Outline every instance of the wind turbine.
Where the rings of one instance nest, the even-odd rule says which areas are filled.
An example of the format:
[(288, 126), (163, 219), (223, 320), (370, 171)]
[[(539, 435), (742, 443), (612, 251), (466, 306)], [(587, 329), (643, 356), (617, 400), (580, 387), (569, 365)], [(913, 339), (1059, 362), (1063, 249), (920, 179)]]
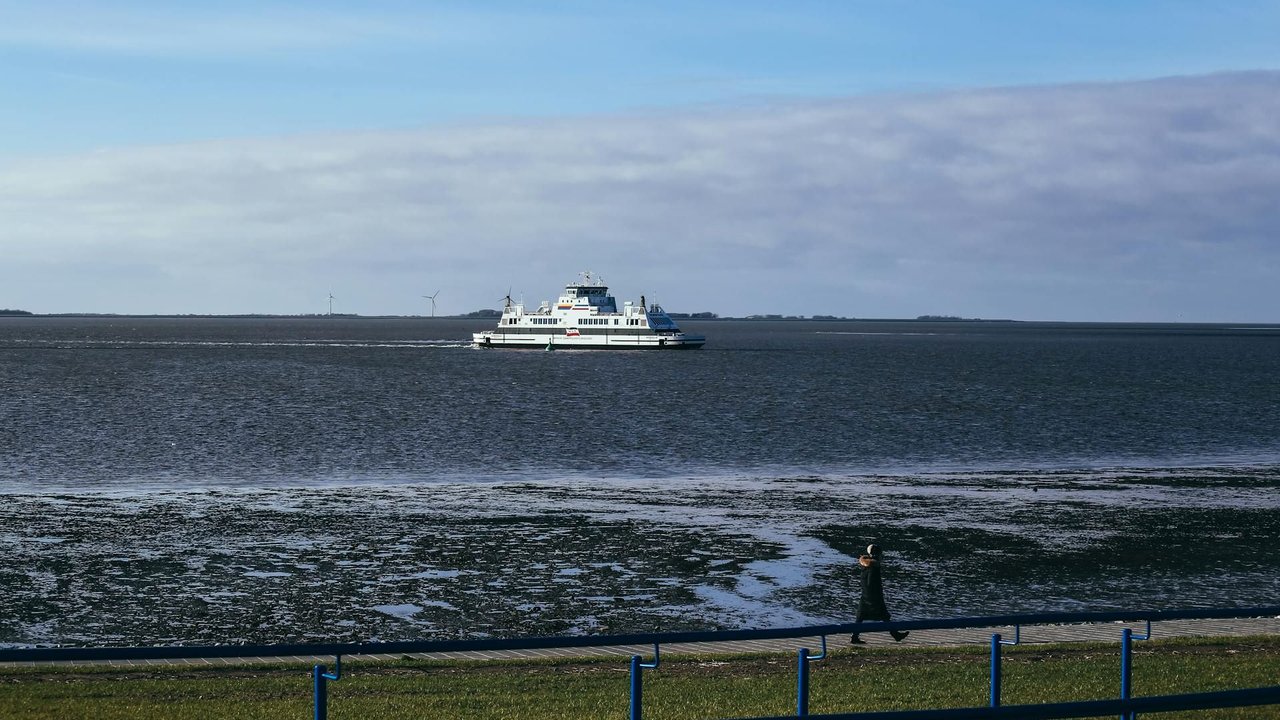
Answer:
[(333, 302), (335, 298), (331, 291), (328, 296), (329, 307), (328, 313), (331, 317), (333, 313)]
[(435, 299), (441, 290), (437, 290), (436, 294), (428, 295), (423, 295), (422, 298), (431, 300), (431, 317), (434, 317), (435, 307), (436, 309), (436, 303)]

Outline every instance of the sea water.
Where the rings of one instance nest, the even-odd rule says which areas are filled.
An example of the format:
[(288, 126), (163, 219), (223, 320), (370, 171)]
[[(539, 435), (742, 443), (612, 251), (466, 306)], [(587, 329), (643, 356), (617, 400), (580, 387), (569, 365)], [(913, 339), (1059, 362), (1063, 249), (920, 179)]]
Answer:
[(470, 333), (493, 323), (452, 319), (0, 318), (0, 644), (138, 644), (378, 640), (633, 632), (796, 625), (852, 619), (857, 592), (856, 555), (871, 541), (885, 548), (888, 603), (897, 618), (1044, 611), (1274, 604), (1280, 589), (1280, 327), (849, 321), (685, 321), (686, 329), (708, 335), (707, 347), (693, 352), (559, 352), (484, 350), (470, 347)]

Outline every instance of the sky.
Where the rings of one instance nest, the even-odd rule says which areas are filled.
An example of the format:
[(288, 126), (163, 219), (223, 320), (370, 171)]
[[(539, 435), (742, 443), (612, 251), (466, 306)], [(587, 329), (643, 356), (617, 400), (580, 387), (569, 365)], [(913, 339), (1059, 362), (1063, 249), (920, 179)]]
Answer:
[(899, 318), (928, 314), (1028, 320), (1277, 323), (1280, 316), (1280, 4), (1272, 2), (920, 2), (872, 1), (712, 2), (0, 2), (0, 307), (47, 313), (227, 314), (328, 312), (371, 315), (430, 314), (451, 314), (498, 307), (507, 291), (533, 305), (590, 269), (626, 300), (645, 294), (674, 312)]

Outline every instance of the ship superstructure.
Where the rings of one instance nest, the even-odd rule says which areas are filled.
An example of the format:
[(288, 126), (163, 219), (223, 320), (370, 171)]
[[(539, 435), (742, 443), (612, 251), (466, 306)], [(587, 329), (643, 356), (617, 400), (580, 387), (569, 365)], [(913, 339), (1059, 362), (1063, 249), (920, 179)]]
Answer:
[(682, 332), (678, 325), (657, 303), (647, 304), (642, 294), (638, 304), (627, 300), (620, 309), (603, 281), (589, 272), (583, 272), (578, 282), (567, 284), (563, 293), (555, 303), (544, 301), (535, 310), (528, 310), (523, 303), (514, 302), (508, 295), (497, 329), (472, 334), (477, 346), (494, 348), (597, 349), (684, 349), (701, 347), (705, 342), (705, 336)]

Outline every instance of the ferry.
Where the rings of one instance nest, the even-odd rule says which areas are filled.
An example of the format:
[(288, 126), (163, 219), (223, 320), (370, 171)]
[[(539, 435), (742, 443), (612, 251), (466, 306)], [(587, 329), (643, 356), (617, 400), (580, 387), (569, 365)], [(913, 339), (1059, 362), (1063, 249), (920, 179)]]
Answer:
[(643, 294), (638, 304), (626, 300), (620, 310), (601, 279), (585, 271), (578, 281), (567, 285), (557, 302), (543, 301), (535, 310), (527, 310), (523, 303), (515, 303), (508, 294), (497, 329), (473, 333), (474, 344), (483, 348), (584, 349), (695, 349), (705, 344), (705, 336), (682, 332), (676, 322), (656, 303), (647, 305)]

